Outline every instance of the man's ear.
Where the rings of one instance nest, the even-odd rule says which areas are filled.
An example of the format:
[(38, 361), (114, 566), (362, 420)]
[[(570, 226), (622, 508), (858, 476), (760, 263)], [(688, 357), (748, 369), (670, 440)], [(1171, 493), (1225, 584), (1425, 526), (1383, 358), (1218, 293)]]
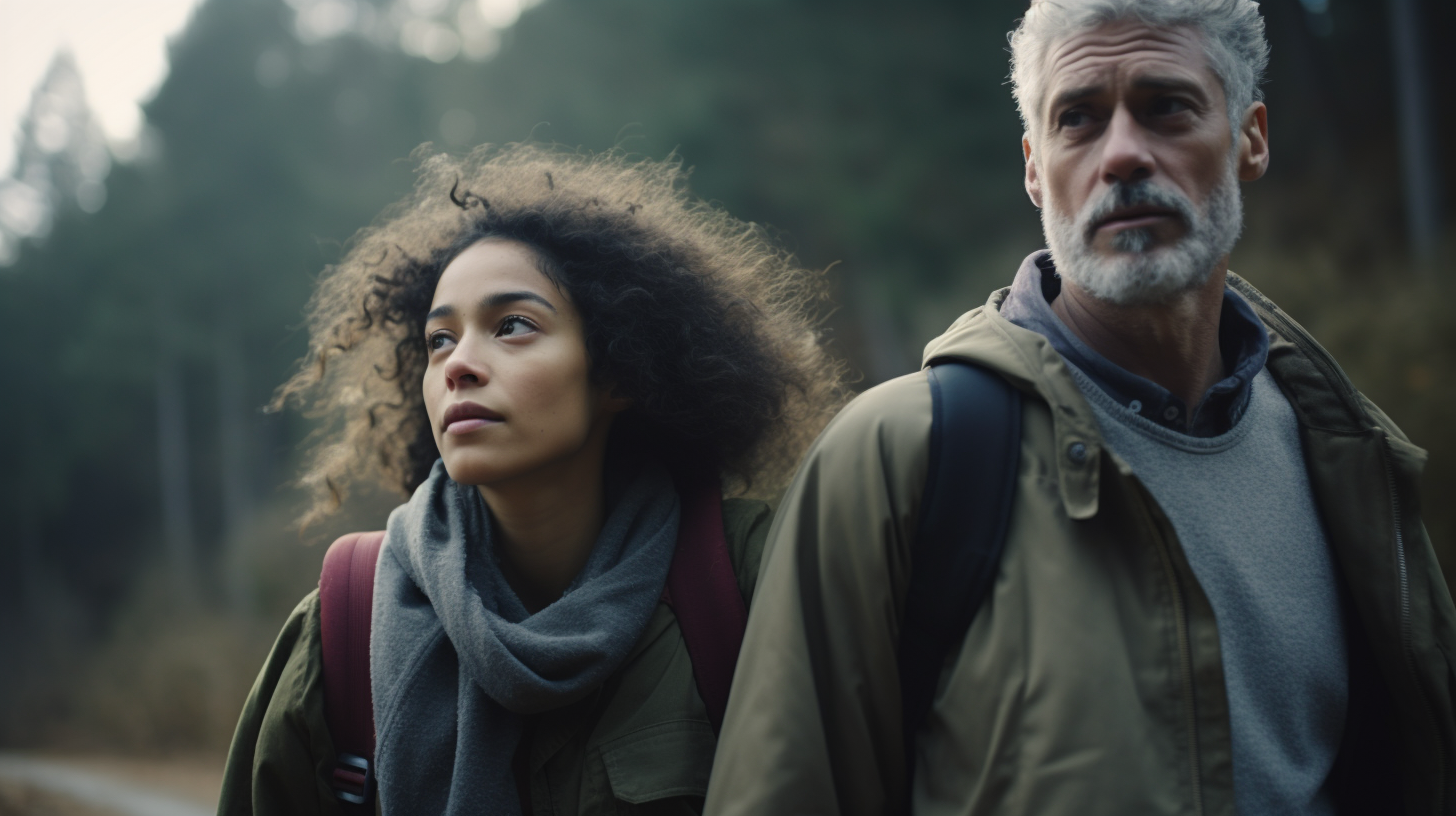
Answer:
[(1239, 180), (1247, 182), (1256, 180), (1264, 175), (1268, 167), (1270, 159), (1268, 135), (1267, 108), (1263, 102), (1254, 102), (1246, 111), (1239, 130), (1238, 169)]
[(1036, 165), (1032, 152), (1032, 147), (1028, 137), (1025, 133), (1022, 140), (1023, 153), (1025, 165), (1025, 188), (1033, 204), (1038, 208), (1043, 207), (1041, 187)]

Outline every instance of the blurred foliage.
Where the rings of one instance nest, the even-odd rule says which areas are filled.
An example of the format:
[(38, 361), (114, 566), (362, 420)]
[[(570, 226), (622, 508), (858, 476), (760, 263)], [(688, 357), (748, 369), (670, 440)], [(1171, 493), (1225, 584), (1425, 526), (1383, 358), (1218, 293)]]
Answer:
[[(675, 151), (693, 168), (694, 191), (747, 219), (771, 225), (807, 264), (831, 269), (841, 308), (827, 319), (835, 347), (872, 383), (915, 367), (921, 345), (1011, 277), (1022, 256), (1041, 246), (1038, 220), (1022, 189), (1018, 120), (1006, 83), (1006, 37), (1026, 0), (881, 4), (847, 0), (549, 0), (523, 13), (490, 60), (431, 62), (364, 35), (300, 38), (284, 0), (206, 0), (171, 51), (171, 74), (147, 108), (148, 129), (139, 156), (112, 168), (104, 208), (92, 215), (64, 206), (46, 240), (27, 242), (16, 264), (0, 270), (0, 470), (0, 649), (13, 656), (0, 671), (0, 744), (89, 738), (134, 748), (218, 747), (276, 625), (316, 578), (322, 547), (303, 548), (287, 524), (298, 498), (284, 488), (309, 425), (300, 417), (258, 412), (304, 347), (298, 324), (315, 275), (342, 252), (350, 236), (410, 186), (413, 148), (427, 140), (446, 150), (532, 138), (600, 150), (615, 145), (658, 158)], [(1421, 271), (1405, 255), (1384, 2), (1335, 0), (1321, 23), (1297, 0), (1266, 0), (1274, 58), (1268, 86), (1274, 165), (1267, 178), (1247, 188), (1249, 226), (1232, 264), (1328, 344), (1356, 382), (1431, 453), (1425, 517), (1444, 559), (1456, 550), (1456, 512), (1442, 499), (1456, 491), (1456, 429), (1444, 421), (1453, 391), (1453, 322), (1444, 315), (1456, 275), (1445, 260)], [(178, 371), (199, 605), (188, 609), (158, 572), (164, 553), (159, 447), (159, 371)], [(1437, 133), (1456, 127), (1456, 57), (1448, 50), (1430, 55)], [(359, 499), (332, 532), (381, 526), (394, 497)], [(1456, 7), (1432, 0), (1423, 7), (1431, 44), (1456, 31)], [(1453, 190), (1456, 162), (1447, 162), (1442, 189)]]

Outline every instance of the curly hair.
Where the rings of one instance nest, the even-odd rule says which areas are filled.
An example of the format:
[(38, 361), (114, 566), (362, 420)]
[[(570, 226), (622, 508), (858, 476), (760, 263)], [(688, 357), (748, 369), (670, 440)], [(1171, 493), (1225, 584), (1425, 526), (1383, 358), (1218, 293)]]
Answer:
[(672, 466), (687, 465), (717, 469), (731, 492), (770, 495), (782, 486), (802, 451), (847, 396), (842, 365), (825, 353), (814, 313), (824, 296), (823, 275), (804, 269), (759, 228), (690, 195), (681, 161), (633, 158), (619, 151), (591, 154), (526, 144), (480, 147), (461, 159), (422, 148), (415, 190), (355, 237), (343, 260), (325, 271), (308, 306), (309, 350), (296, 373), (278, 389), (271, 408), (294, 405), (323, 420), (300, 481), (314, 496), (300, 523), (305, 526), (339, 508), (352, 485), (366, 479), (408, 495), (422, 482), (439, 456), (425, 411), (421, 381), (428, 361), (423, 326), (442, 270), (461, 252), (486, 237), (520, 241), (537, 253), (542, 271), (564, 291), (582, 316), (591, 377), (632, 401), (612, 431), (611, 449), (656, 457)]

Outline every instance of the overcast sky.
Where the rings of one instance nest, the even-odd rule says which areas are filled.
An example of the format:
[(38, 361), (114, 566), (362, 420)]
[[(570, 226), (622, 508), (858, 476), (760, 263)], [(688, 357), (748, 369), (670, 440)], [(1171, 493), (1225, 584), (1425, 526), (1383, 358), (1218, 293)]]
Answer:
[(198, 0), (0, 0), (0, 132), (0, 177), (10, 173), (19, 123), (32, 93), (58, 49), (69, 48), (76, 57), (89, 102), (108, 137), (115, 142), (135, 137), (142, 118), (138, 105), (153, 94), (166, 73), (166, 40), (181, 32)]

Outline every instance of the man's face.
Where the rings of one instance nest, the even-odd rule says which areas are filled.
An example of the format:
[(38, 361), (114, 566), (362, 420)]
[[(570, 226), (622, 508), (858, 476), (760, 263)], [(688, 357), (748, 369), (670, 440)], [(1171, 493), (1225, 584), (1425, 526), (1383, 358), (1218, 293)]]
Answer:
[(1242, 224), (1239, 178), (1258, 178), (1266, 163), (1262, 103), (1253, 105), (1235, 143), (1222, 85), (1208, 64), (1200, 34), (1189, 28), (1157, 28), (1138, 23), (1117, 23), (1074, 35), (1052, 49), (1038, 118), (1023, 145), (1027, 155), (1027, 189), (1040, 208), (1048, 241), (1061, 274), (1094, 296), (1118, 303), (1156, 303), (1202, 284), (1233, 248)]

